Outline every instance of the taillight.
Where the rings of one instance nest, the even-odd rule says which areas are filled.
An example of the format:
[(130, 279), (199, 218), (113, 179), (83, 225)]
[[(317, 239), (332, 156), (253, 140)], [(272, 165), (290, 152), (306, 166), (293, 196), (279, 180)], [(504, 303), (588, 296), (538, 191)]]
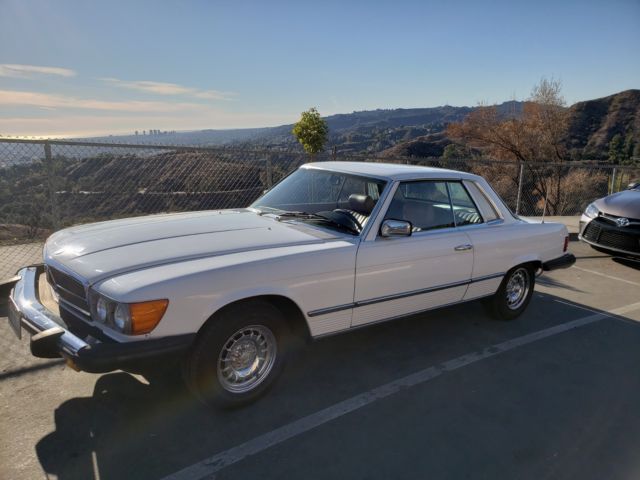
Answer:
[(569, 236), (565, 236), (564, 243), (563, 252), (566, 252), (568, 250), (569, 240)]

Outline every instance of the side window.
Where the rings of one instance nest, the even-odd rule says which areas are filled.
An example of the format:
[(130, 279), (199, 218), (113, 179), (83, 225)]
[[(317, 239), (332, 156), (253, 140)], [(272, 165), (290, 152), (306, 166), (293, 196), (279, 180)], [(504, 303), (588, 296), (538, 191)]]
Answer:
[(489, 201), (484, 193), (476, 184), (475, 182), (469, 181), (465, 181), (465, 185), (473, 196), (486, 222), (489, 222), (501, 218), (492, 203)]
[(409, 221), (412, 225), (414, 232), (453, 227), (454, 223), (453, 214), (447, 191), (446, 182), (428, 181), (421, 181), (417, 182), (404, 182), (399, 185), (387, 212), (385, 218)]
[(362, 194), (366, 193), (365, 187), (366, 185), (366, 180), (361, 178), (353, 177), (347, 177), (344, 183), (338, 200), (341, 202), (346, 202), (351, 194), (356, 193)]
[(373, 200), (377, 201), (380, 197), (383, 185), (379, 183), (369, 182), (367, 182), (367, 193)]
[(369, 179), (357, 177), (346, 177), (341, 189), (338, 201), (341, 202), (346, 202), (351, 194), (368, 194), (375, 202), (379, 199), (386, 182), (381, 181), (376, 181)]
[(469, 194), (461, 182), (448, 182), (449, 190), (454, 213), (456, 226), (463, 226), (473, 224), (478, 224), (483, 222), (482, 216), (475, 205)]

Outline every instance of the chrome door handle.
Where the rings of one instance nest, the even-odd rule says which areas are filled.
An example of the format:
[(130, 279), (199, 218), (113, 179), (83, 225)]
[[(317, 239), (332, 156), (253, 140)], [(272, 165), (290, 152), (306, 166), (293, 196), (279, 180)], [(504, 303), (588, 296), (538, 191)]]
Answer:
[(465, 251), (473, 249), (473, 246), (470, 244), (464, 244), (454, 247), (455, 252), (456, 251)]

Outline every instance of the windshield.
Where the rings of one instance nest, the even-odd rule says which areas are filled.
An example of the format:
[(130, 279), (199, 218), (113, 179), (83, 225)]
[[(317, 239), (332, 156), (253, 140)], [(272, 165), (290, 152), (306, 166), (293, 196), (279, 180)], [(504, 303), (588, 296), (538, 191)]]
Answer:
[[(275, 213), (318, 214), (346, 224), (355, 224), (354, 230), (361, 231), (369, 218), (387, 183), (383, 180), (367, 177), (314, 169), (302, 168), (289, 175), (250, 206), (266, 213)], [(320, 220), (309, 215), (305, 219), (300, 214), (299, 219), (312, 222)]]

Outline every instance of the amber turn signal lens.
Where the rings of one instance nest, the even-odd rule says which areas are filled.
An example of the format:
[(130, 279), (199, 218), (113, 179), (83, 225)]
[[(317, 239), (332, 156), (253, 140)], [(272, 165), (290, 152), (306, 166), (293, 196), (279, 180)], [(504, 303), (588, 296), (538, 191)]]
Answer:
[(163, 316), (167, 308), (169, 301), (165, 299), (138, 303), (134, 303), (129, 305), (131, 321), (131, 334), (143, 334), (148, 333), (154, 329)]

